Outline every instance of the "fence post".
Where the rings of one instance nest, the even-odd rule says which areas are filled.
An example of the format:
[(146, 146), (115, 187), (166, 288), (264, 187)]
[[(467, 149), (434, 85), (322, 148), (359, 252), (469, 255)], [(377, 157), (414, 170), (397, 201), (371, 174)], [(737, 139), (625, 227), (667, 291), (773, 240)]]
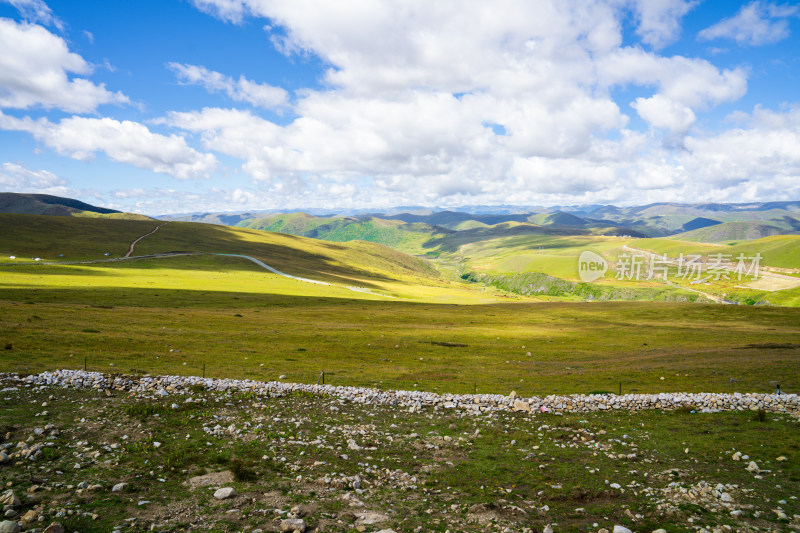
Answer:
[(319, 385), (321, 381), (322, 386), (323, 384), (324, 386), (324, 371), (322, 371), (316, 383), (316, 385)]

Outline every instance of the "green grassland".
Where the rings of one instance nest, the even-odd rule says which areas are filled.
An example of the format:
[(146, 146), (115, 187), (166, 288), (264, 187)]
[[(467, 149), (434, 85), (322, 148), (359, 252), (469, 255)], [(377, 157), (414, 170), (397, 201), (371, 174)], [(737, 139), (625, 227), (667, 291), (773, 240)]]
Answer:
[[(443, 259), (457, 265), (464, 278), (517, 294), (558, 296), (568, 299), (693, 301), (714, 298), (745, 303), (796, 306), (800, 301), (800, 288), (788, 286), (768, 289), (750, 287), (751, 277), (714, 280), (695, 287), (689, 280), (674, 279), (675, 269), (670, 270), (672, 283), (666, 284), (660, 279), (647, 279), (646, 260), (639, 278), (627, 279), (618, 275), (620, 257), (631, 256), (632, 250), (645, 250), (675, 258), (680, 254), (707, 257), (722, 254), (736, 264), (740, 253), (749, 261), (757, 254), (761, 254), (760, 267), (776, 267), (789, 276), (800, 264), (800, 236), (788, 235), (773, 236), (752, 241), (734, 242), (725, 245), (682, 241), (669, 238), (641, 239), (586, 235), (526, 235), (489, 239), (460, 245), (456, 251), (443, 255)], [(590, 284), (579, 283), (578, 258), (586, 249), (595, 252), (608, 261), (608, 269), (604, 277)]]
[[(252, 270), (249, 265), (208, 260), (204, 269), (191, 258), (172, 258), (121, 264), (102, 268), (30, 266), (11, 276), (4, 269), (0, 289), (0, 345), (12, 345), (0, 355), (0, 371), (36, 372), (55, 367), (80, 368), (87, 357), (89, 368), (104, 371), (199, 374), (205, 364), (208, 376), (274, 379), (283, 374), (291, 381), (313, 382), (323, 370), (329, 383), (456, 392), (482, 392), (540, 394), (616, 390), (620, 380), (627, 392), (769, 390), (775, 380), (790, 391), (799, 389), (798, 372), (800, 309), (649, 303), (512, 303), (468, 306), (409, 302), (297, 282)], [(164, 266), (163, 262), (183, 261), (189, 264)]]
[(637, 239), (630, 246), (655, 252), (661, 254), (665, 253), (672, 257), (681, 253), (688, 254), (699, 254), (703, 256), (720, 253), (730, 255), (735, 259), (740, 253), (750, 258), (758, 252), (761, 256), (761, 265), (789, 269), (800, 268), (800, 235), (777, 235), (754, 240), (735, 241), (725, 244), (708, 244), (683, 241), (676, 239)]
[(571, 280), (578, 280), (578, 258), (583, 250), (591, 250), (611, 260), (622, 251), (622, 246), (634, 239), (583, 235), (568, 236), (526, 235), (522, 236), (495, 238), (461, 246), (457, 255), (463, 262), (465, 269), (477, 272), (508, 274), (530, 272), (543, 272), (553, 276)]
[[(423, 261), (370, 242), (334, 243), (260, 231), (172, 221), (137, 245), (136, 255), (191, 250), (195, 255), (73, 265), (20, 264), (0, 267), (0, 346), (0, 371), (34, 372), (57, 367), (82, 367), (86, 358), (89, 368), (107, 371), (199, 374), (205, 364), (208, 375), (314, 381), (322, 370), (332, 383), (446, 391), (539, 394), (617, 390), (620, 380), (625, 391), (689, 390), (694, 391), (769, 390), (776, 380), (788, 390), (798, 390), (800, 310), (649, 302), (588, 303), (542, 302), (443, 277)], [(3, 231), (0, 252), (31, 253), (49, 260), (65, 249), (70, 257), (101, 258), (107, 249), (119, 255), (133, 238), (154, 229), (154, 222), (34, 217), (4, 217), (3, 222), (16, 238)], [(287, 273), (330, 282), (332, 287), (279, 277), (242, 258), (212, 255), (219, 252), (254, 256)], [(621, 240), (606, 238), (596, 250), (609, 254)], [(571, 243), (560, 242), (564, 250), (583, 247), (582, 236)], [(362, 287), (370, 292), (354, 292), (349, 286)]]

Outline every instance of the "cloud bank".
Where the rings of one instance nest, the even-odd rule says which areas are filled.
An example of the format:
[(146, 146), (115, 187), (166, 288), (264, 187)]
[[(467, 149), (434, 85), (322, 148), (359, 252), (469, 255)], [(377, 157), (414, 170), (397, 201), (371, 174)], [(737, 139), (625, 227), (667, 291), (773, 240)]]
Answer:
[[(191, 0), (194, 7), (234, 27), (252, 22), (265, 26), (264, 46), (277, 48), (290, 61), (311, 57), (324, 66), (316, 86), (294, 91), (234, 72), (213, 71), (199, 62), (162, 61), (181, 85), (195, 85), (230, 99), (229, 105), (182, 107), (138, 122), (109, 117), (108, 104), (129, 104), (128, 97), (89, 80), (93, 69), (58, 36), (33, 20), (46, 24), (45, 15), (32, 15), (28, 23), (0, 19), (0, 46), (14, 53), (0, 55), (0, 107), (18, 114), (48, 108), (74, 114), (64, 118), (0, 115), (1, 129), (27, 132), (46, 147), (73, 159), (88, 160), (100, 153), (114, 161), (184, 179), (212, 176), (217, 193), (192, 195), (205, 208), (222, 209), (215, 200), (246, 208), (490, 204), (642, 203), (654, 201), (740, 201), (797, 198), (800, 191), (800, 122), (794, 102), (736, 110), (734, 126), (714, 114), (734, 108), (747, 93), (752, 70), (748, 65), (716, 65), (713, 59), (664, 52), (676, 41), (731, 39), (745, 46), (764, 46), (789, 38), (798, 7), (757, 1), (738, 7), (696, 35), (683, 35), (683, 22), (699, 2), (684, 0), (502, 0), (490, 4), (480, 0), (341, 2), (258, 0)], [(248, 177), (251, 186), (224, 186), (226, 177)], [(136, 197), (118, 190), (120, 200)]]

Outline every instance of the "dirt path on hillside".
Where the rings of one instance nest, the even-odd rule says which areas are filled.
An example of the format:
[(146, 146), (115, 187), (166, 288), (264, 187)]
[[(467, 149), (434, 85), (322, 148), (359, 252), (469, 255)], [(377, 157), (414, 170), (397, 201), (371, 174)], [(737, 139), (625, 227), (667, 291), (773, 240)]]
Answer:
[(127, 253), (122, 257), (126, 258), (130, 258), (134, 250), (136, 244), (146, 237), (150, 236), (159, 230), (163, 226), (169, 222), (165, 222), (155, 227), (152, 231), (139, 237), (130, 243)]

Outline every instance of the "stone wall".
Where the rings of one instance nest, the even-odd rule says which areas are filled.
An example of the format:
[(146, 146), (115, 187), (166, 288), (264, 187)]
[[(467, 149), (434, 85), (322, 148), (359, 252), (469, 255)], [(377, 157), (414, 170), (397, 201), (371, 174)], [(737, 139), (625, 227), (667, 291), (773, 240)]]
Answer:
[(676, 393), (609, 395), (575, 395), (520, 398), (513, 391), (509, 396), (480, 394), (440, 394), (418, 391), (396, 391), (354, 387), (224, 379), (216, 379), (187, 376), (145, 376), (105, 375), (100, 373), (70, 370), (58, 370), (24, 377), (14, 374), (0, 374), (0, 379), (6, 383), (15, 383), (136, 392), (159, 396), (190, 393), (190, 387), (199, 386), (215, 391), (237, 391), (268, 395), (282, 395), (297, 392), (328, 395), (352, 402), (403, 407), (413, 411), (425, 408), (434, 409), (460, 409), (476, 413), (503, 411), (537, 412), (548, 411), (557, 413), (620, 410), (634, 411), (652, 409), (670, 410), (685, 407), (701, 412), (759, 410), (800, 415), (800, 396), (795, 394), (723, 393)]

